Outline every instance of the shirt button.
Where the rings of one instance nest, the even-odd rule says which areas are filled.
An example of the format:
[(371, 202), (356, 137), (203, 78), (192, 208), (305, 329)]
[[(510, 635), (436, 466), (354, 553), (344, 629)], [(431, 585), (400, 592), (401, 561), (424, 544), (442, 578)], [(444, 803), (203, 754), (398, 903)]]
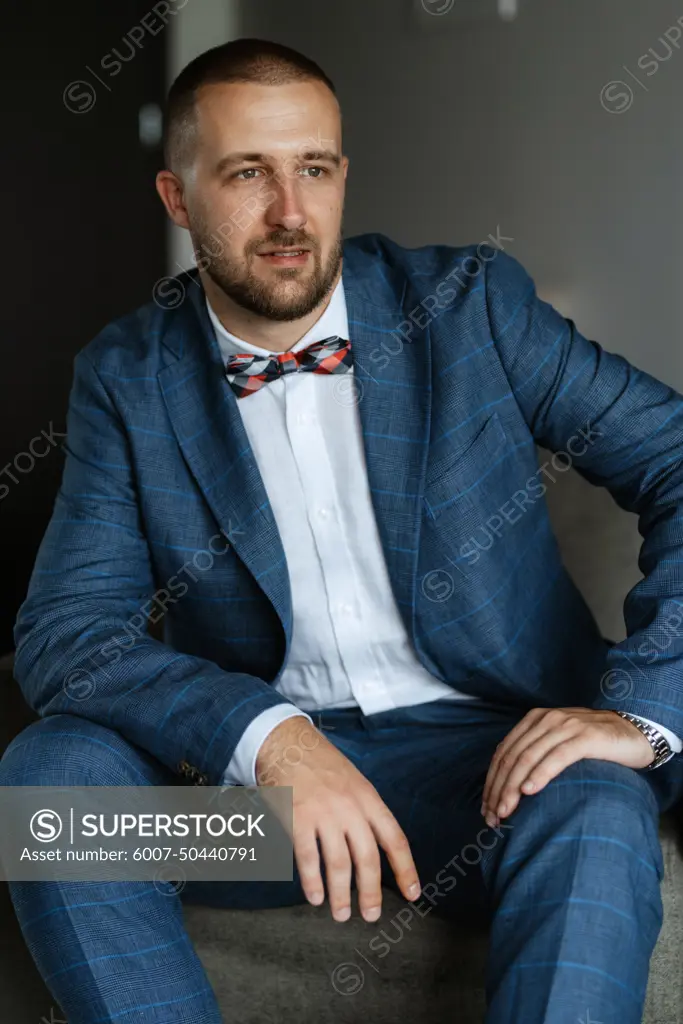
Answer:
[(346, 603), (342, 603), (339, 607), (340, 612), (345, 615), (351, 615), (354, 610), (353, 605)]
[(329, 509), (322, 507), (318, 509), (318, 516), (322, 519), (327, 519), (329, 516)]
[(306, 424), (308, 420), (306, 414), (302, 413), (297, 413), (296, 420), (297, 424)]

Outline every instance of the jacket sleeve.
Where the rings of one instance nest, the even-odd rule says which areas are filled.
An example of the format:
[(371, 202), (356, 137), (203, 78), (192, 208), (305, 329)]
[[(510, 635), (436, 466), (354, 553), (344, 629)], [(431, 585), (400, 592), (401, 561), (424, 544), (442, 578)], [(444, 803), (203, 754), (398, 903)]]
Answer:
[(40, 716), (73, 713), (115, 730), (175, 772), (185, 775), (181, 761), (203, 773), (210, 785), (219, 785), (241, 736), (255, 717), (276, 705), (296, 707), (266, 682), (249, 674), (227, 672), (208, 660), (178, 652), (142, 631), (131, 628), (131, 622), (144, 622), (155, 590), (148, 545), (143, 531), (129, 445), (122, 421), (90, 359), (82, 352), (76, 356), (67, 419), (66, 463), (49, 525), (41, 543), (27, 593), (15, 622), (15, 676), (28, 703)]
[(592, 707), (626, 711), (663, 725), (677, 736), (683, 735), (683, 396), (659, 380), (580, 334), (573, 323), (536, 296), (534, 283), (518, 261), (501, 251), (487, 264), (485, 292), (491, 333), (517, 402), (537, 443), (561, 455), (565, 469), (569, 460), (590, 483), (606, 487), (620, 507), (637, 515), (642, 541), (638, 564), (644, 578), (631, 589), (623, 603), (627, 638), (608, 649), (604, 674)]

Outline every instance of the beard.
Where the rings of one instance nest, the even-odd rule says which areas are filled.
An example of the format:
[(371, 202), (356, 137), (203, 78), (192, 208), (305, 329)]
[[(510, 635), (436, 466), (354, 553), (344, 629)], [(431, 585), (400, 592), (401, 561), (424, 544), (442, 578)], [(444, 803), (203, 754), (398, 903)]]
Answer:
[[(265, 239), (252, 241), (246, 246), (243, 259), (231, 258), (217, 242), (216, 235), (196, 224), (191, 234), (197, 262), (224, 294), (239, 306), (263, 318), (281, 322), (292, 321), (305, 317), (318, 307), (328, 294), (337, 276), (342, 260), (343, 244), (341, 231), (326, 261), (322, 260), (320, 247), (316, 240), (302, 232), (287, 233), (284, 229), (274, 231)], [(309, 260), (313, 261), (313, 272), (307, 267), (276, 268), (273, 281), (263, 281), (250, 268), (259, 257), (256, 252), (266, 245), (293, 249), (305, 247), (310, 250)]]

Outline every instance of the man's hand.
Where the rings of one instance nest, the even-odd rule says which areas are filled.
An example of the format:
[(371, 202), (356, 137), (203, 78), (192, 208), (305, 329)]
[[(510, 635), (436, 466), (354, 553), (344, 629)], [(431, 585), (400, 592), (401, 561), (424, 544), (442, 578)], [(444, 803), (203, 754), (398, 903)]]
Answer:
[(501, 819), (514, 811), (522, 794), (536, 793), (568, 766), (584, 758), (593, 758), (615, 762), (636, 769), (646, 767), (654, 758), (653, 750), (646, 737), (630, 722), (612, 711), (571, 707), (567, 708), (536, 708), (528, 712), (497, 747), (489, 768), (484, 788), (481, 811), (489, 827), (496, 827)]
[[(408, 900), (418, 899), (420, 885), (406, 836), (372, 785), (345, 756), (303, 717), (292, 717), (279, 724), (268, 736), (259, 751), (256, 764), (258, 785), (293, 786), (293, 840), (295, 857), (305, 896), (315, 906), (323, 902), (324, 894), (319, 854), (316, 838), (320, 840), (325, 866), (329, 900), (335, 921), (346, 921), (350, 915), (350, 884), (353, 865), (361, 913), (367, 921), (377, 921), (381, 912), (381, 867), (378, 843), (386, 853), (401, 891)], [(283, 757), (285, 751), (294, 748), (302, 754), (294, 762)], [(274, 770), (284, 762), (287, 770)]]

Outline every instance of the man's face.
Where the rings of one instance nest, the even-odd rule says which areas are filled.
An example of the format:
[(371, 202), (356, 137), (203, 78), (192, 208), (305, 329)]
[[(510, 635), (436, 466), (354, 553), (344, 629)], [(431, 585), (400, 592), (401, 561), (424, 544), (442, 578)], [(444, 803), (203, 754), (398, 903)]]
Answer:
[(269, 320), (290, 321), (309, 315), (323, 300), (337, 279), (342, 257), (342, 217), (348, 160), (342, 156), (340, 111), (335, 97), (321, 81), (303, 81), (277, 86), (243, 83), (216, 84), (200, 89), (197, 98), (196, 158), (190, 174), (184, 174), (186, 214), (198, 264), (235, 303)]

